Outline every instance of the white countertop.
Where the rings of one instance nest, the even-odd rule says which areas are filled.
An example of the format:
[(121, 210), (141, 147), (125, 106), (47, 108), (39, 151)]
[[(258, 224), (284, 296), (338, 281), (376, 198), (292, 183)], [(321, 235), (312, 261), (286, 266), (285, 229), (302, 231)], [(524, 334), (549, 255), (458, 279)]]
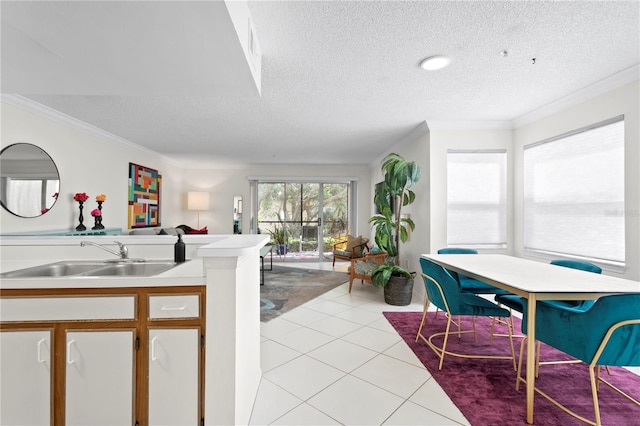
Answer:
[[(67, 288), (111, 288), (134, 287), (173, 286), (205, 285), (205, 280), (202, 259), (193, 259), (178, 265), (169, 270), (157, 275), (144, 277), (138, 276), (85, 276), (51, 277), (7, 278), (0, 279), (0, 289), (4, 290), (11, 289)], [(37, 264), (44, 264), (53, 263), (59, 260), (41, 262)]]
[[(107, 245), (115, 240), (120, 241), (127, 245), (163, 245), (172, 244), (177, 241), (177, 236), (171, 235), (94, 235), (72, 236), (0, 236), (0, 247), (23, 246), (78, 246), (80, 241), (89, 241)], [(250, 235), (232, 235), (185, 234), (181, 236), (185, 243), (192, 244), (213, 244), (227, 240), (234, 239), (243, 239)]]
[[(269, 241), (268, 235), (248, 235), (183, 235), (184, 243), (201, 245), (197, 250), (198, 256), (160, 274), (147, 277), (134, 276), (130, 277), (90, 277), (84, 276), (58, 277), (5, 278), (0, 280), (0, 289), (72, 288), (102, 288), (125, 287), (172, 286), (205, 285), (205, 275), (203, 264), (203, 257), (234, 257), (259, 255), (259, 249)], [(3, 272), (68, 260), (95, 260), (97, 255), (102, 259), (109, 259), (108, 254), (99, 250), (89, 253), (93, 255), (89, 259), (85, 250), (71, 257), (60, 246), (67, 246), (74, 249), (79, 246), (79, 240), (91, 241), (99, 243), (108, 243), (116, 239), (129, 246), (142, 245), (172, 245), (176, 240), (176, 236), (151, 236), (124, 235), (118, 236), (47, 237), (3, 237), (0, 242), (1, 250), (11, 250), (11, 247), (26, 247), (39, 246), (47, 252), (46, 256), (4, 260), (0, 266), (0, 271)], [(167, 260), (152, 258), (144, 258), (148, 260)], [(50, 255), (47, 246), (51, 246)]]
[(259, 255), (259, 251), (270, 239), (269, 235), (259, 234), (247, 234), (245, 235), (237, 235), (232, 238), (223, 238), (215, 242), (200, 247), (197, 251), (199, 257), (233, 257), (251, 255)]

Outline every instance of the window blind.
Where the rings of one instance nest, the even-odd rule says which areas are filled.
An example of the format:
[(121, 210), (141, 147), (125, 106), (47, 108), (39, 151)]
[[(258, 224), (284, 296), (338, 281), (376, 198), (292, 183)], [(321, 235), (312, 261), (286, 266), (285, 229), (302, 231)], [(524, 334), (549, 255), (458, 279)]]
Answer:
[(447, 154), (447, 240), (448, 246), (454, 246), (474, 248), (505, 248), (507, 243), (506, 172), (507, 163), (505, 150), (479, 151), (458, 151), (450, 150)]
[(556, 253), (618, 263), (625, 260), (624, 195), (624, 117), (617, 118), (550, 140), (526, 146), (524, 152), (524, 242), (526, 250)]

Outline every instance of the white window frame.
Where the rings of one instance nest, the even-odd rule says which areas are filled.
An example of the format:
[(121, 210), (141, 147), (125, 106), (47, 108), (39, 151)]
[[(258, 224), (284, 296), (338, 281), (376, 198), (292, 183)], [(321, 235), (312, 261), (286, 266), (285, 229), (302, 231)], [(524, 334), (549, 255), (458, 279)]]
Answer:
[[(624, 116), (618, 116), (547, 139), (524, 146), (523, 161), (524, 198), (523, 233), (524, 250), (528, 255), (550, 259), (560, 257), (594, 262), (610, 270), (623, 270), (625, 265), (625, 232), (624, 215), (615, 213), (624, 211)], [(545, 145), (550, 148), (548, 144), (577, 143), (582, 141), (575, 136), (585, 136), (584, 143), (588, 143), (589, 132), (617, 123), (622, 123), (622, 140), (613, 141), (621, 144), (622, 152), (621, 164), (614, 168), (621, 176), (621, 181), (618, 190), (621, 194), (622, 200), (601, 211), (596, 209), (591, 219), (603, 218), (607, 220), (602, 222), (603, 228), (607, 226), (614, 228), (622, 226), (621, 239), (616, 242), (617, 251), (623, 250), (621, 256), (617, 257), (611, 251), (611, 256), (598, 256), (591, 254), (580, 248), (587, 245), (582, 241), (576, 240), (575, 249), (569, 249), (565, 244), (565, 249), (561, 250), (555, 249), (549, 245), (544, 247), (542, 242), (531, 242), (536, 239), (535, 233), (540, 231), (535, 230), (532, 224), (536, 222), (536, 207), (540, 208), (543, 203), (533, 201), (531, 193), (534, 183), (529, 163), (538, 157), (531, 157), (527, 160), (528, 155), (534, 153), (533, 149)], [(568, 187), (572, 184), (568, 176), (566, 183), (560, 179), (554, 178), (557, 188)], [(561, 233), (553, 228), (545, 231), (550, 235), (557, 235)], [(600, 199), (602, 203), (614, 203), (614, 201)], [(567, 159), (566, 154), (555, 157), (562, 159)], [(613, 223), (618, 218), (622, 223)], [(560, 144), (555, 149), (561, 150)], [(543, 216), (538, 215), (538, 221)], [(593, 193), (598, 193), (597, 188)], [(590, 203), (598, 202), (594, 200)], [(550, 201), (545, 204), (550, 205)], [(580, 220), (579, 216), (576, 220)]]
[[(466, 150), (448, 149), (447, 155), (447, 246), (471, 248), (481, 250), (506, 250), (508, 245), (508, 161), (506, 149)], [(501, 156), (499, 181), (494, 183), (484, 182), (484, 189), (489, 185), (493, 186), (493, 199), (487, 200), (486, 191), (481, 188), (471, 192), (478, 195), (478, 199), (465, 203), (458, 200), (452, 201), (455, 194), (450, 191), (455, 191), (455, 186), (452, 182), (451, 158), (456, 155), (469, 155), (494, 155), (498, 154)], [(461, 211), (465, 210), (469, 211), (476, 210), (485, 213), (485, 220), (480, 219), (471, 225), (469, 233), (471, 236), (469, 240), (463, 241), (459, 237), (453, 242), (452, 229), (461, 225), (452, 223), (455, 210)], [(472, 235), (491, 228), (495, 231), (492, 237), (493, 241), (486, 240), (482, 241)], [(472, 178), (467, 181), (469, 185), (478, 185), (483, 183), (476, 178)], [(486, 223), (486, 212), (492, 217), (492, 223)]]

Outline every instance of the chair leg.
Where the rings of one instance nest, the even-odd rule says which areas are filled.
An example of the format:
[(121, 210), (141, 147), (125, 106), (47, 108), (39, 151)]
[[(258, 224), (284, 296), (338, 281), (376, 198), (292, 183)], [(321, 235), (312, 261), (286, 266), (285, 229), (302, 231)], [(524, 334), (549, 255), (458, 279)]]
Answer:
[(536, 358), (535, 375), (536, 379), (539, 375), (540, 361), (541, 342), (537, 340), (536, 345), (537, 345), (536, 350)]
[(596, 368), (598, 368), (598, 374), (599, 372), (599, 367), (590, 364), (589, 368), (589, 372), (590, 376), (591, 386), (593, 401), (595, 416), (595, 424), (599, 426), (601, 425), (598, 399), (596, 378), (594, 370)]
[(513, 331), (511, 326), (510, 326), (508, 322), (508, 317), (507, 319), (507, 327), (509, 340), (511, 351), (514, 371), (516, 371), (515, 349), (514, 347), (513, 340)]
[(490, 333), (490, 337), (489, 344), (492, 345), (493, 343), (494, 332), (495, 332), (496, 317), (492, 317), (491, 329)]
[(429, 300), (426, 294), (425, 297), (423, 310), (423, 314), (421, 322), (416, 337), (415, 341), (417, 342), (421, 334), (425, 321), (429, 304)]
[(477, 317), (473, 316), (472, 317), (472, 324), (473, 328), (474, 342), (477, 342), (476, 323), (475, 318)]
[(439, 370), (443, 369), (442, 368), (444, 358), (446, 350), (446, 347), (448, 339), (450, 329), (450, 325), (452, 320), (450, 315), (449, 314), (445, 332), (443, 344), (440, 356)]
[(516, 391), (519, 391), (519, 387), (521, 379), (522, 363), (524, 352), (524, 348), (527, 343), (528, 345), (528, 339), (526, 336), (522, 339), (521, 346), (519, 356), (517, 371), (516, 384)]

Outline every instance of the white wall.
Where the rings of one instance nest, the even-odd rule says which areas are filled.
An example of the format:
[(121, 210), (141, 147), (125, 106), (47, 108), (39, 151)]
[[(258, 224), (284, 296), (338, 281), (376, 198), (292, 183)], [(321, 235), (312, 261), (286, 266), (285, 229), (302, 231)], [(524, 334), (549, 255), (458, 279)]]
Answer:
[(161, 197), (161, 220), (163, 224), (175, 224), (175, 218), (181, 215), (179, 200), (172, 195), (180, 192), (183, 171), (165, 157), (147, 150), (140, 149), (131, 144), (118, 144), (107, 138), (94, 135), (35, 113), (1, 102), (1, 148), (20, 142), (35, 144), (45, 150), (57, 165), (60, 176), (60, 188), (58, 200), (50, 211), (38, 218), (19, 218), (0, 208), (0, 232), (4, 233), (28, 231), (73, 229), (78, 223), (78, 203), (73, 200), (73, 195), (81, 191), (91, 196), (84, 209), (85, 225), (92, 226), (93, 220), (89, 213), (96, 206), (95, 195), (105, 194), (107, 198), (103, 206), (103, 225), (108, 228), (118, 228), (127, 229), (128, 183), (128, 166), (130, 162), (156, 169), (162, 174)]
[(640, 280), (640, 118), (639, 99), (640, 85), (636, 81), (559, 112), (553, 115), (516, 128), (514, 132), (514, 166), (516, 171), (514, 183), (514, 212), (515, 222), (513, 244), (515, 255), (524, 257), (523, 226), (523, 146), (617, 116), (624, 115), (625, 131), (625, 233), (626, 269), (622, 275), (623, 277), (636, 280)]
[[(200, 226), (207, 226), (210, 233), (218, 234), (223, 233), (233, 233), (233, 201), (234, 195), (241, 195), (243, 199), (243, 209), (242, 226), (243, 232), (248, 233), (250, 228), (250, 197), (249, 176), (299, 178), (310, 177), (325, 177), (333, 179), (340, 177), (358, 177), (358, 198), (357, 202), (359, 206), (367, 206), (370, 202), (369, 189), (371, 185), (368, 166), (322, 166), (271, 165), (267, 166), (248, 166), (243, 168), (223, 169), (218, 168), (212, 169), (184, 170), (184, 191), (195, 190), (211, 191), (211, 210), (200, 214)], [(368, 235), (370, 231), (367, 221), (370, 215), (368, 209), (359, 209), (357, 234)], [(186, 212), (186, 224), (195, 227), (196, 212)]]
[[(417, 202), (407, 210), (416, 222), (416, 231), (402, 253), (403, 262), (408, 261), (411, 270), (419, 271), (418, 259), (421, 253), (432, 253), (447, 245), (447, 179), (446, 154), (448, 149), (507, 149), (507, 185), (508, 225), (507, 234), (508, 248), (506, 253), (524, 257), (523, 244), (523, 145), (541, 140), (622, 114), (625, 114), (625, 170), (626, 270), (619, 276), (636, 280), (640, 279), (640, 134), (639, 83), (635, 82), (611, 91), (575, 106), (517, 128), (457, 130), (444, 130), (432, 125), (428, 134), (407, 144), (400, 144), (389, 150), (418, 161), (422, 168), (422, 181), (416, 186)], [(381, 180), (381, 173), (375, 164), (372, 168), (372, 185)], [(414, 293), (423, 293), (419, 282), (414, 288)], [(605, 273), (616, 274), (605, 269)]]
[[(170, 227), (184, 224), (197, 227), (197, 213), (186, 209), (186, 192), (191, 191), (209, 191), (211, 195), (211, 210), (200, 213), (200, 227), (207, 226), (210, 234), (231, 234), (233, 230), (233, 195), (242, 195), (244, 203), (242, 229), (249, 233), (250, 200), (248, 175), (282, 177), (358, 177), (358, 205), (367, 207), (370, 203), (370, 171), (368, 166), (292, 166), (280, 165), (225, 169), (184, 169), (167, 157), (125, 142), (119, 143), (108, 137), (104, 137), (74, 128), (72, 124), (58, 123), (59, 113), (51, 112), (53, 119), (2, 102), (1, 148), (20, 142), (32, 143), (46, 150), (57, 165), (61, 179), (59, 199), (51, 210), (44, 215), (36, 218), (19, 218), (0, 208), (0, 233), (46, 230), (59, 230), (72, 229), (77, 225), (78, 205), (72, 198), (76, 192), (86, 192), (91, 198), (85, 205), (85, 225), (92, 225), (92, 218), (87, 212), (94, 208), (96, 195), (104, 193), (108, 197), (103, 206), (103, 225), (109, 228), (122, 228), (123, 232), (127, 232), (128, 178), (128, 164), (131, 162), (159, 170), (163, 178), (161, 188), (161, 226)], [(369, 209), (362, 209), (358, 215), (358, 232), (366, 236), (371, 232), (367, 222), (370, 215)]]
[[(187, 211), (185, 193), (191, 190), (211, 190), (212, 210), (200, 214), (200, 226), (207, 226), (211, 234), (227, 234), (232, 232), (234, 195), (242, 195), (245, 201), (242, 230), (249, 230), (249, 189), (248, 176), (358, 176), (358, 234), (372, 236), (368, 220), (373, 212), (372, 194), (374, 184), (382, 179), (378, 162), (368, 167), (330, 166), (267, 166), (230, 169), (186, 170), (161, 155), (129, 145), (113, 143), (109, 138), (97, 136), (2, 102), (1, 148), (19, 142), (33, 143), (45, 149), (57, 163), (61, 176), (60, 198), (52, 210), (39, 218), (18, 218), (2, 209), (0, 213), (0, 233), (38, 230), (71, 229), (77, 224), (77, 204), (71, 197), (77, 192), (87, 192), (92, 198), (101, 193), (108, 195), (103, 209), (105, 226), (127, 229), (127, 209), (128, 163), (132, 162), (160, 170), (163, 176), (162, 195), (162, 226), (190, 225), (196, 227), (196, 213)], [(446, 245), (446, 149), (487, 149), (506, 148), (508, 153), (509, 253), (523, 256), (522, 173), (522, 146), (621, 114), (625, 114), (626, 243), (627, 269), (622, 276), (636, 280), (640, 278), (640, 188), (639, 83), (634, 82), (552, 115), (514, 129), (480, 130), (434, 130), (398, 144), (390, 150), (419, 163), (422, 169), (422, 179), (416, 186), (417, 202), (406, 209), (417, 224), (409, 242), (402, 247), (402, 256), (412, 270), (419, 270), (419, 254), (433, 252)]]
[[(512, 154), (513, 133), (511, 129), (459, 130), (441, 130), (431, 129), (431, 167), (430, 172), (432, 181), (431, 190), (431, 215), (430, 222), (432, 227), (430, 245), (425, 253), (435, 253), (438, 249), (447, 247), (447, 150), (451, 149), (458, 150), (483, 149), (507, 149), (507, 206), (513, 206), (512, 185), (513, 179)], [(512, 211), (507, 211), (508, 222), (507, 237), (509, 243), (512, 239), (513, 219)]]
[[(425, 125), (424, 131), (419, 133), (415, 138), (401, 142), (388, 151), (400, 154), (406, 161), (415, 161), (421, 168), (421, 178), (412, 189), (416, 195), (416, 199), (413, 204), (403, 207), (402, 214), (409, 214), (415, 224), (415, 230), (410, 235), (407, 243), (401, 243), (400, 252), (400, 265), (407, 270), (416, 272), (420, 271), (419, 259), (421, 254), (429, 252), (429, 243), (433, 230), (430, 224), (430, 216), (431, 191), (430, 187), (431, 179), (430, 172), (431, 166), (430, 135)], [(368, 216), (372, 217), (374, 210), (373, 202), (374, 184), (384, 179), (380, 168), (381, 162), (379, 161), (371, 167), (372, 185), (368, 194), (369, 200), (369, 207)], [(425, 292), (419, 273), (414, 284), (414, 293), (421, 296)]]

